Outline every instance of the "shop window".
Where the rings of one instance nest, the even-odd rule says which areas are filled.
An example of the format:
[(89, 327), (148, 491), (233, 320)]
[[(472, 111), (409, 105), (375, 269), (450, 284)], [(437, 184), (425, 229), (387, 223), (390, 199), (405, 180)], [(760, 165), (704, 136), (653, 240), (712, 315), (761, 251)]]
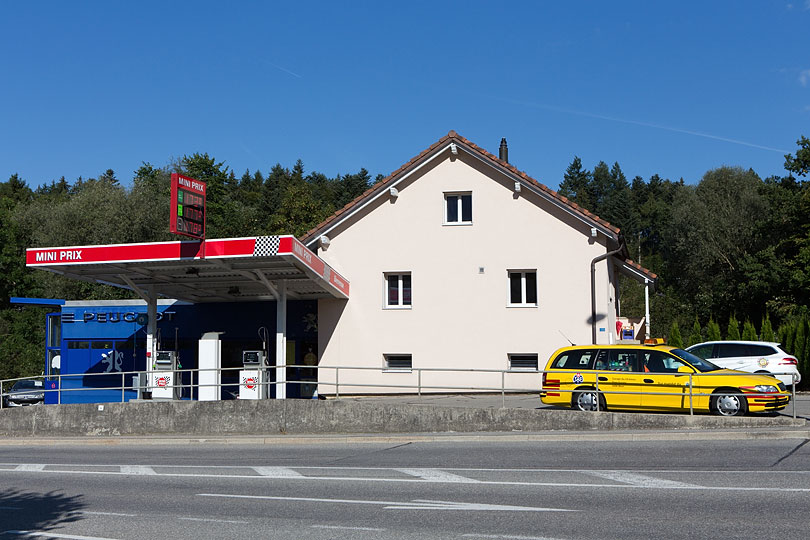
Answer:
[(407, 309), (411, 308), (412, 302), (412, 296), (411, 273), (384, 273), (385, 281), (385, 308), (392, 309)]
[(514, 307), (536, 307), (538, 304), (537, 275), (536, 270), (510, 270), (508, 273), (509, 282), (508, 305)]
[(445, 193), (445, 225), (465, 225), (472, 224), (472, 197), (471, 193)]
[(538, 371), (538, 354), (508, 354), (509, 362), (509, 370), (514, 371), (531, 371), (535, 372)]
[(412, 354), (384, 354), (385, 371), (401, 371), (410, 372), (412, 369)]

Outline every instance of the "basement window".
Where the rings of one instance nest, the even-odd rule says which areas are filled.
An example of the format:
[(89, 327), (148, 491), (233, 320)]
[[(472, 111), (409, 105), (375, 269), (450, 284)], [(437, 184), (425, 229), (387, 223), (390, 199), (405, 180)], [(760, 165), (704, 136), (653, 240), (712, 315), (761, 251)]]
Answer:
[(412, 354), (384, 354), (384, 360), (385, 366), (383, 371), (394, 372), (412, 372)]

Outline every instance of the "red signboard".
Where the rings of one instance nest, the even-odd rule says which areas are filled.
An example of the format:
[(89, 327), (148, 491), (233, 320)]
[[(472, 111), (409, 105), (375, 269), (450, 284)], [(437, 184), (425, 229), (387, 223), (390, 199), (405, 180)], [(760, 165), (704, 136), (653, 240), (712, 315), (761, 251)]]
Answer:
[(191, 237), (201, 240), (205, 238), (206, 183), (178, 174), (174, 172), (171, 176), (171, 199), (170, 222), (170, 232)]

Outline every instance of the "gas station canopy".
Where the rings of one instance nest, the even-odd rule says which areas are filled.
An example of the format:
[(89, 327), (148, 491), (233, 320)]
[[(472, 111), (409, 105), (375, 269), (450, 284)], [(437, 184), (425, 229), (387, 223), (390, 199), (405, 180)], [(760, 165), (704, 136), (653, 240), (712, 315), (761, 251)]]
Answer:
[(27, 248), (26, 263), (28, 267), (46, 270), (74, 279), (111, 285), (133, 290), (143, 297), (146, 291), (152, 291), (149, 296), (154, 295), (197, 303), (275, 300), (279, 298), (278, 287), (282, 285), (289, 299), (349, 298), (349, 282), (292, 236), (264, 236), (245, 238), (86, 246), (41, 248)]

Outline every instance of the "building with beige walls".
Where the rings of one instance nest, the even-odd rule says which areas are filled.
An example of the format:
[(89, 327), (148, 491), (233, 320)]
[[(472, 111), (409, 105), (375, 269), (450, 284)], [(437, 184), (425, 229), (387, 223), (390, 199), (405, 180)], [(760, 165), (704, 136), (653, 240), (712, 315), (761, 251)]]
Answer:
[[(452, 131), (304, 236), (303, 242), (342, 275), (350, 277), (352, 286), (350, 299), (322, 298), (318, 302), (319, 394), (334, 394), (338, 380), (340, 393), (353, 394), (413, 392), (418, 383), (424, 392), (514, 389), (535, 390), (540, 387), (540, 372), (552, 351), (567, 344), (617, 342), (617, 276), (622, 272), (652, 288), (657, 276), (629, 260), (618, 229), (551, 190), (509, 164), (504, 140), (498, 158)], [(649, 329), (649, 324), (636, 325), (636, 333)]]

